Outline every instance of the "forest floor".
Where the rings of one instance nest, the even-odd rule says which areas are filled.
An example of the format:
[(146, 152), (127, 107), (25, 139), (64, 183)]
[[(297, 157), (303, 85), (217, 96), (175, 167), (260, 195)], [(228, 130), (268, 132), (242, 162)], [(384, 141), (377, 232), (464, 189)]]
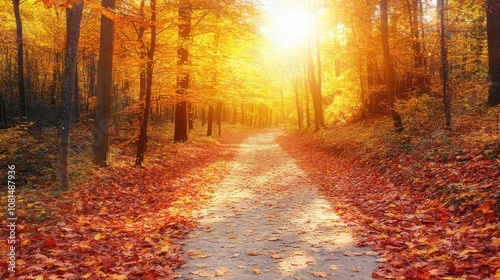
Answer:
[[(388, 117), (370, 118), (354, 124), (342, 125), (315, 133), (311, 130), (289, 131), (276, 139), (280, 146), (273, 143), (276, 132), (258, 131), (239, 126), (223, 127), (223, 136), (205, 137), (203, 129), (194, 129), (187, 143), (172, 143), (171, 138), (172, 127), (152, 126), (145, 163), (141, 168), (134, 165), (135, 146), (128, 133), (114, 136), (110, 167), (96, 168), (92, 163), (92, 124), (81, 123), (74, 128), (71, 145), (71, 189), (65, 192), (58, 191), (55, 170), (58, 149), (56, 131), (50, 129), (37, 138), (30, 136), (28, 127), (23, 125), (0, 131), (0, 162), (5, 166), (0, 177), (5, 183), (8, 165), (16, 165), (15, 239), (16, 273), (9, 274), (6, 254), (12, 249), (7, 242), (1, 243), (0, 254), (6, 257), (0, 263), (0, 279), (170, 279), (174, 278), (279, 279), (293, 278), (362, 279), (369, 277), (381, 279), (500, 279), (500, 143), (495, 113), (470, 112), (474, 107), (461, 102), (463, 114), (454, 115), (452, 131), (412, 124), (402, 133), (393, 133)], [(7, 193), (2, 191), (0, 211), (7, 212)], [(4, 230), (1, 237), (6, 241), (10, 232)], [(0, 222), (7, 229), (7, 218)]]
[(288, 133), (277, 141), (294, 158), (310, 179), (321, 184), (320, 191), (331, 203), (337, 214), (345, 221), (357, 236), (359, 245), (370, 245), (380, 256), (380, 266), (373, 274), (374, 278), (385, 279), (500, 279), (500, 135), (498, 129), (499, 108), (476, 110), (465, 101), (455, 105), (452, 131), (441, 128), (409, 127), (402, 133), (392, 132), (392, 123), (388, 117), (371, 118), (357, 123), (322, 130), (316, 133), (309, 129)]
[(308, 179), (307, 175), (295, 162), (275, 141), (278, 131), (271, 131), (248, 138), (242, 145), (237, 155), (231, 162), (231, 169), (215, 192), (213, 200), (200, 212), (199, 226), (189, 234), (184, 248), (187, 262), (174, 276), (179, 279), (303, 279), (321, 278), (332, 279), (371, 279), (372, 273), (376, 266), (376, 253), (369, 248), (353, 247), (354, 242), (349, 229), (345, 224), (331, 209), (330, 204), (318, 191), (316, 182)]
[[(22, 125), (0, 131), (0, 160), (3, 171), (0, 177), (4, 183), (7, 179), (7, 165), (15, 165), (16, 200), (15, 205), (16, 225), (15, 244), (1, 243), (0, 254), (5, 259), (0, 262), (0, 279), (170, 279), (174, 269), (183, 263), (181, 241), (196, 223), (193, 213), (211, 197), (215, 187), (228, 172), (228, 162), (234, 155), (242, 140), (255, 131), (246, 127), (222, 125), (222, 136), (205, 137), (205, 127), (190, 131), (190, 141), (183, 143), (175, 143), (171, 140), (172, 126), (152, 126), (144, 166), (138, 167), (133, 165), (136, 145), (130, 138), (131, 133), (119, 135), (114, 134), (111, 155), (111, 166), (97, 169), (92, 163), (92, 123), (79, 123), (73, 129), (71, 140), (70, 172), (71, 188), (65, 192), (58, 191), (56, 172), (58, 145), (57, 132), (55, 128), (48, 129), (45, 134), (35, 138), (29, 132), (28, 126)], [(16, 262), (15, 273), (9, 273), (7, 260), (12, 244), (15, 248)], [(0, 212), (7, 213), (7, 191), (2, 191)], [(6, 240), (10, 232), (2, 230), (2, 239)], [(1, 222), (3, 228), (7, 228), (8, 221), (5, 217)]]

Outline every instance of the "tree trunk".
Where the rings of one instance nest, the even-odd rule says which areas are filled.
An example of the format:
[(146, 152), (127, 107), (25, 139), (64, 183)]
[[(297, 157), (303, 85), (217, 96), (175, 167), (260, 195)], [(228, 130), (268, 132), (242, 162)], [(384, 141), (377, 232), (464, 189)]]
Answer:
[[(319, 9), (315, 1), (315, 30), (316, 48), (317, 70), (318, 68), (317, 79), (317, 87), (316, 96), (317, 100), (319, 125), (322, 127), (325, 127), (324, 116), (322, 104), (322, 66), (320, 56), (320, 41), (319, 20), (317, 14), (317, 13)], [(313, 68), (313, 74), (314, 72), (314, 66)]]
[(223, 106), (222, 102), (218, 102), (216, 107), (215, 110), (215, 115), (216, 121), (218, 125), (218, 135), (221, 135), (221, 131), (222, 115)]
[(488, 43), (489, 73), (489, 78), (490, 82), (488, 93), (488, 105), (493, 106), (500, 104), (500, 0), (487, 0), (487, 39)]
[(144, 160), (144, 155), (146, 151), (147, 135), (148, 124), (151, 105), (151, 98), (153, 74), (154, 55), (156, 47), (156, 14), (157, 16), (156, 8), (157, 0), (151, 0), (150, 4), (151, 10), (151, 38), (150, 47), (148, 53), (148, 58), (146, 72), (146, 82), (145, 103), (140, 130), (136, 160), (135, 165), (141, 165)]
[(309, 104), (308, 85), (308, 80), (307, 69), (307, 65), (308, 64), (304, 63), (304, 89), (305, 95), (304, 93), (306, 112), (306, 119), (307, 127), (309, 128), (311, 124), (310, 121), (310, 111)]
[[(96, 110), (94, 122), (94, 161), (99, 166), (107, 166), (109, 163), (109, 128), (111, 112), (111, 93), (113, 81), (112, 73), (113, 67), (114, 30), (114, 21), (103, 14), (101, 14), (100, 48), (99, 53), (99, 61), (97, 83), (97, 91)], [(102, 6), (113, 11), (115, 7), (115, 0), (102, 0)]]
[[(147, 50), (145, 46), (146, 44), (142, 41), (144, 40), (145, 28), (144, 24), (141, 24), (139, 28), (138, 37), (138, 42), (140, 45), (140, 55), (139, 53), (140, 64), (139, 85), (140, 87), (139, 92), (139, 96), (140, 100), (144, 100), (146, 93), (147, 73), (146, 75), (147, 67), (147, 62), (144, 61), (147, 56)], [(139, 11), (139, 16), (140, 20), (145, 21), (144, 16), (144, 10), (145, 0), (141, 0)]]
[(207, 134), (207, 136), (212, 136), (213, 130), (213, 124), (214, 112), (214, 108), (211, 104), (211, 106), (209, 106), (208, 115)]
[(300, 104), (299, 85), (299, 78), (296, 74), (293, 79), (293, 86), (295, 95), (295, 99), (297, 115), (298, 125), (299, 129), (302, 129), (303, 125), (303, 118), (302, 109)]
[(27, 110), (26, 91), (25, 87), (24, 66), (24, 60), (23, 58), (24, 54), (23, 49), (24, 45), (23, 38), (23, 31), (21, 18), (20, 13), (20, 0), (13, 0), (13, 4), (16, 23), (16, 33), (17, 55), (17, 66), (18, 90), (20, 110), (21, 117), (28, 117)]
[(202, 107), (201, 112), (202, 127), (205, 126), (206, 120), (206, 116), (205, 107)]
[(445, 25), (445, 15), (444, 11), (445, 9), (445, 5), (444, 0), (438, 0), (440, 19), (441, 32), (440, 36), (441, 52), (442, 84), (443, 96), (443, 100), (445, 112), (445, 123), (447, 129), (451, 129), (451, 118), (450, 103), (448, 89), (447, 85), (448, 75), (448, 65), (447, 52), (445, 32), (446, 32)]
[(245, 125), (245, 116), (244, 103), (241, 103), (241, 109), (242, 121), (242, 125)]
[(403, 127), (402, 125), (401, 118), (396, 111), (394, 107), (395, 99), (395, 73), (392, 61), (389, 47), (388, 26), (388, 19), (387, 0), (380, 0), (381, 20), (381, 33), (383, 50), (385, 69), (386, 79), (385, 79), (387, 90), (387, 94), (389, 105), (393, 120), (393, 124), (396, 131), (399, 132), (403, 131)]
[(62, 103), (62, 120), (60, 140), (59, 167), (60, 190), (67, 190), (69, 185), (69, 173), (68, 169), (69, 157), (69, 141), (72, 109), (71, 108), (74, 88), (77, 57), (80, 29), (80, 24), (82, 16), (83, 4), (81, 0), (77, 2), (74, 2), (71, 8), (66, 8), (66, 24), (67, 28), (66, 43), (66, 52), (65, 56), (64, 77)]
[(192, 104), (190, 103), (187, 104), (188, 114), (188, 127), (190, 130), (194, 129), (194, 115), (193, 113), (194, 109)]
[[(189, 53), (188, 46), (191, 29), (191, 20), (192, 8), (189, 0), (180, 0), (178, 13), (179, 15), (178, 36), (177, 63), (179, 71), (177, 79), (177, 87), (176, 94), (180, 95), (184, 99), (187, 93), (189, 86), (189, 70), (182, 68), (189, 64)], [(174, 141), (178, 142), (187, 141), (188, 137), (187, 129), (188, 125), (187, 114), (187, 102), (184, 100), (176, 104), (176, 113), (174, 133)]]

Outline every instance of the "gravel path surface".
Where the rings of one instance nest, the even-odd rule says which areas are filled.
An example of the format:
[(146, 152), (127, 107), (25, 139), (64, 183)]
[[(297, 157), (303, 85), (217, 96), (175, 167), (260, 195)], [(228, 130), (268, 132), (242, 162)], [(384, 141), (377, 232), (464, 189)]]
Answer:
[(210, 204), (200, 211), (199, 226), (189, 234), (184, 247), (187, 263), (174, 273), (177, 279), (242, 279), (371, 279), (371, 273), (377, 267), (375, 254), (368, 248), (359, 248), (353, 247), (354, 240), (343, 222), (331, 209), (328, 202), (323, 198), (315, 186), (287, 153), (274, 141), (279, 132), (268, 132), (246, 139), (232, 163), (231, 172), (223, 181)]

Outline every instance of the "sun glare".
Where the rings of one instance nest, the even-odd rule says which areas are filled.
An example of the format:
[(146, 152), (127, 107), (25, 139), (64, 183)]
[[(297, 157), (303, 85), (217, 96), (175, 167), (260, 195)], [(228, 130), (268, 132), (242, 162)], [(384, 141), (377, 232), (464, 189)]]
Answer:
[(308, 26), (308, 19), (307, 15), (304, 11), (296, 9), (287, 9), (277, 13), (274, 19), (274, 23), (275, 31), (277, 38), (282, 46), (287, 48), (291, 48), (299, 46), (307, 39)]

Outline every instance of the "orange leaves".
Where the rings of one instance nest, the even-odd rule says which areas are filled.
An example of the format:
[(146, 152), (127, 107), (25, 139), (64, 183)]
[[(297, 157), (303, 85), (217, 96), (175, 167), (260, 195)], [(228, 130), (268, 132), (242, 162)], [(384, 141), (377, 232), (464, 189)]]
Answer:
[[(411, 154), (394, 146), (388, 147), (394, 150), (395, 156), (388, 156), (384, 147), (377, 147), (364, 144), (361, 148), (355, 143), (357, 139), (351, 137), (351, 142), (339, 139), (338, 132), (330, 137), (329, 132), (311, 135), (300, 132), (281, 138), (281, 144), (295, 159), (313, 181), (322, 182), (321, 189), (330, 200), (339, 215), (359, 226), (354, 230), (364, 237), (359, 241), (359, 245), (370, 245), (379, 252), (379, 268), (373, 274), (374, 278), (437, 279), (473, 276), (482, 279), (490, 278), (499, 273), (500, 265), (497, 254), (500, 250), (500, 230), (498, 226), (498, 198), (494, 197), (500, 190), (497, 177), (490, 175), (500, 171), (500, 166), (472, 149), (458, 153), (460, 157), (449, 156), (445, 157), (436, 153), (433, 140), (425, 139), (430, 150), (420, 151), (423, 155)], [(345, 157), (332, 156), (331, 149)], [(356, 257), (352, 252), (345, 252), (347, 256)], [(421, 158), (428, 153), (429, 158)]]

